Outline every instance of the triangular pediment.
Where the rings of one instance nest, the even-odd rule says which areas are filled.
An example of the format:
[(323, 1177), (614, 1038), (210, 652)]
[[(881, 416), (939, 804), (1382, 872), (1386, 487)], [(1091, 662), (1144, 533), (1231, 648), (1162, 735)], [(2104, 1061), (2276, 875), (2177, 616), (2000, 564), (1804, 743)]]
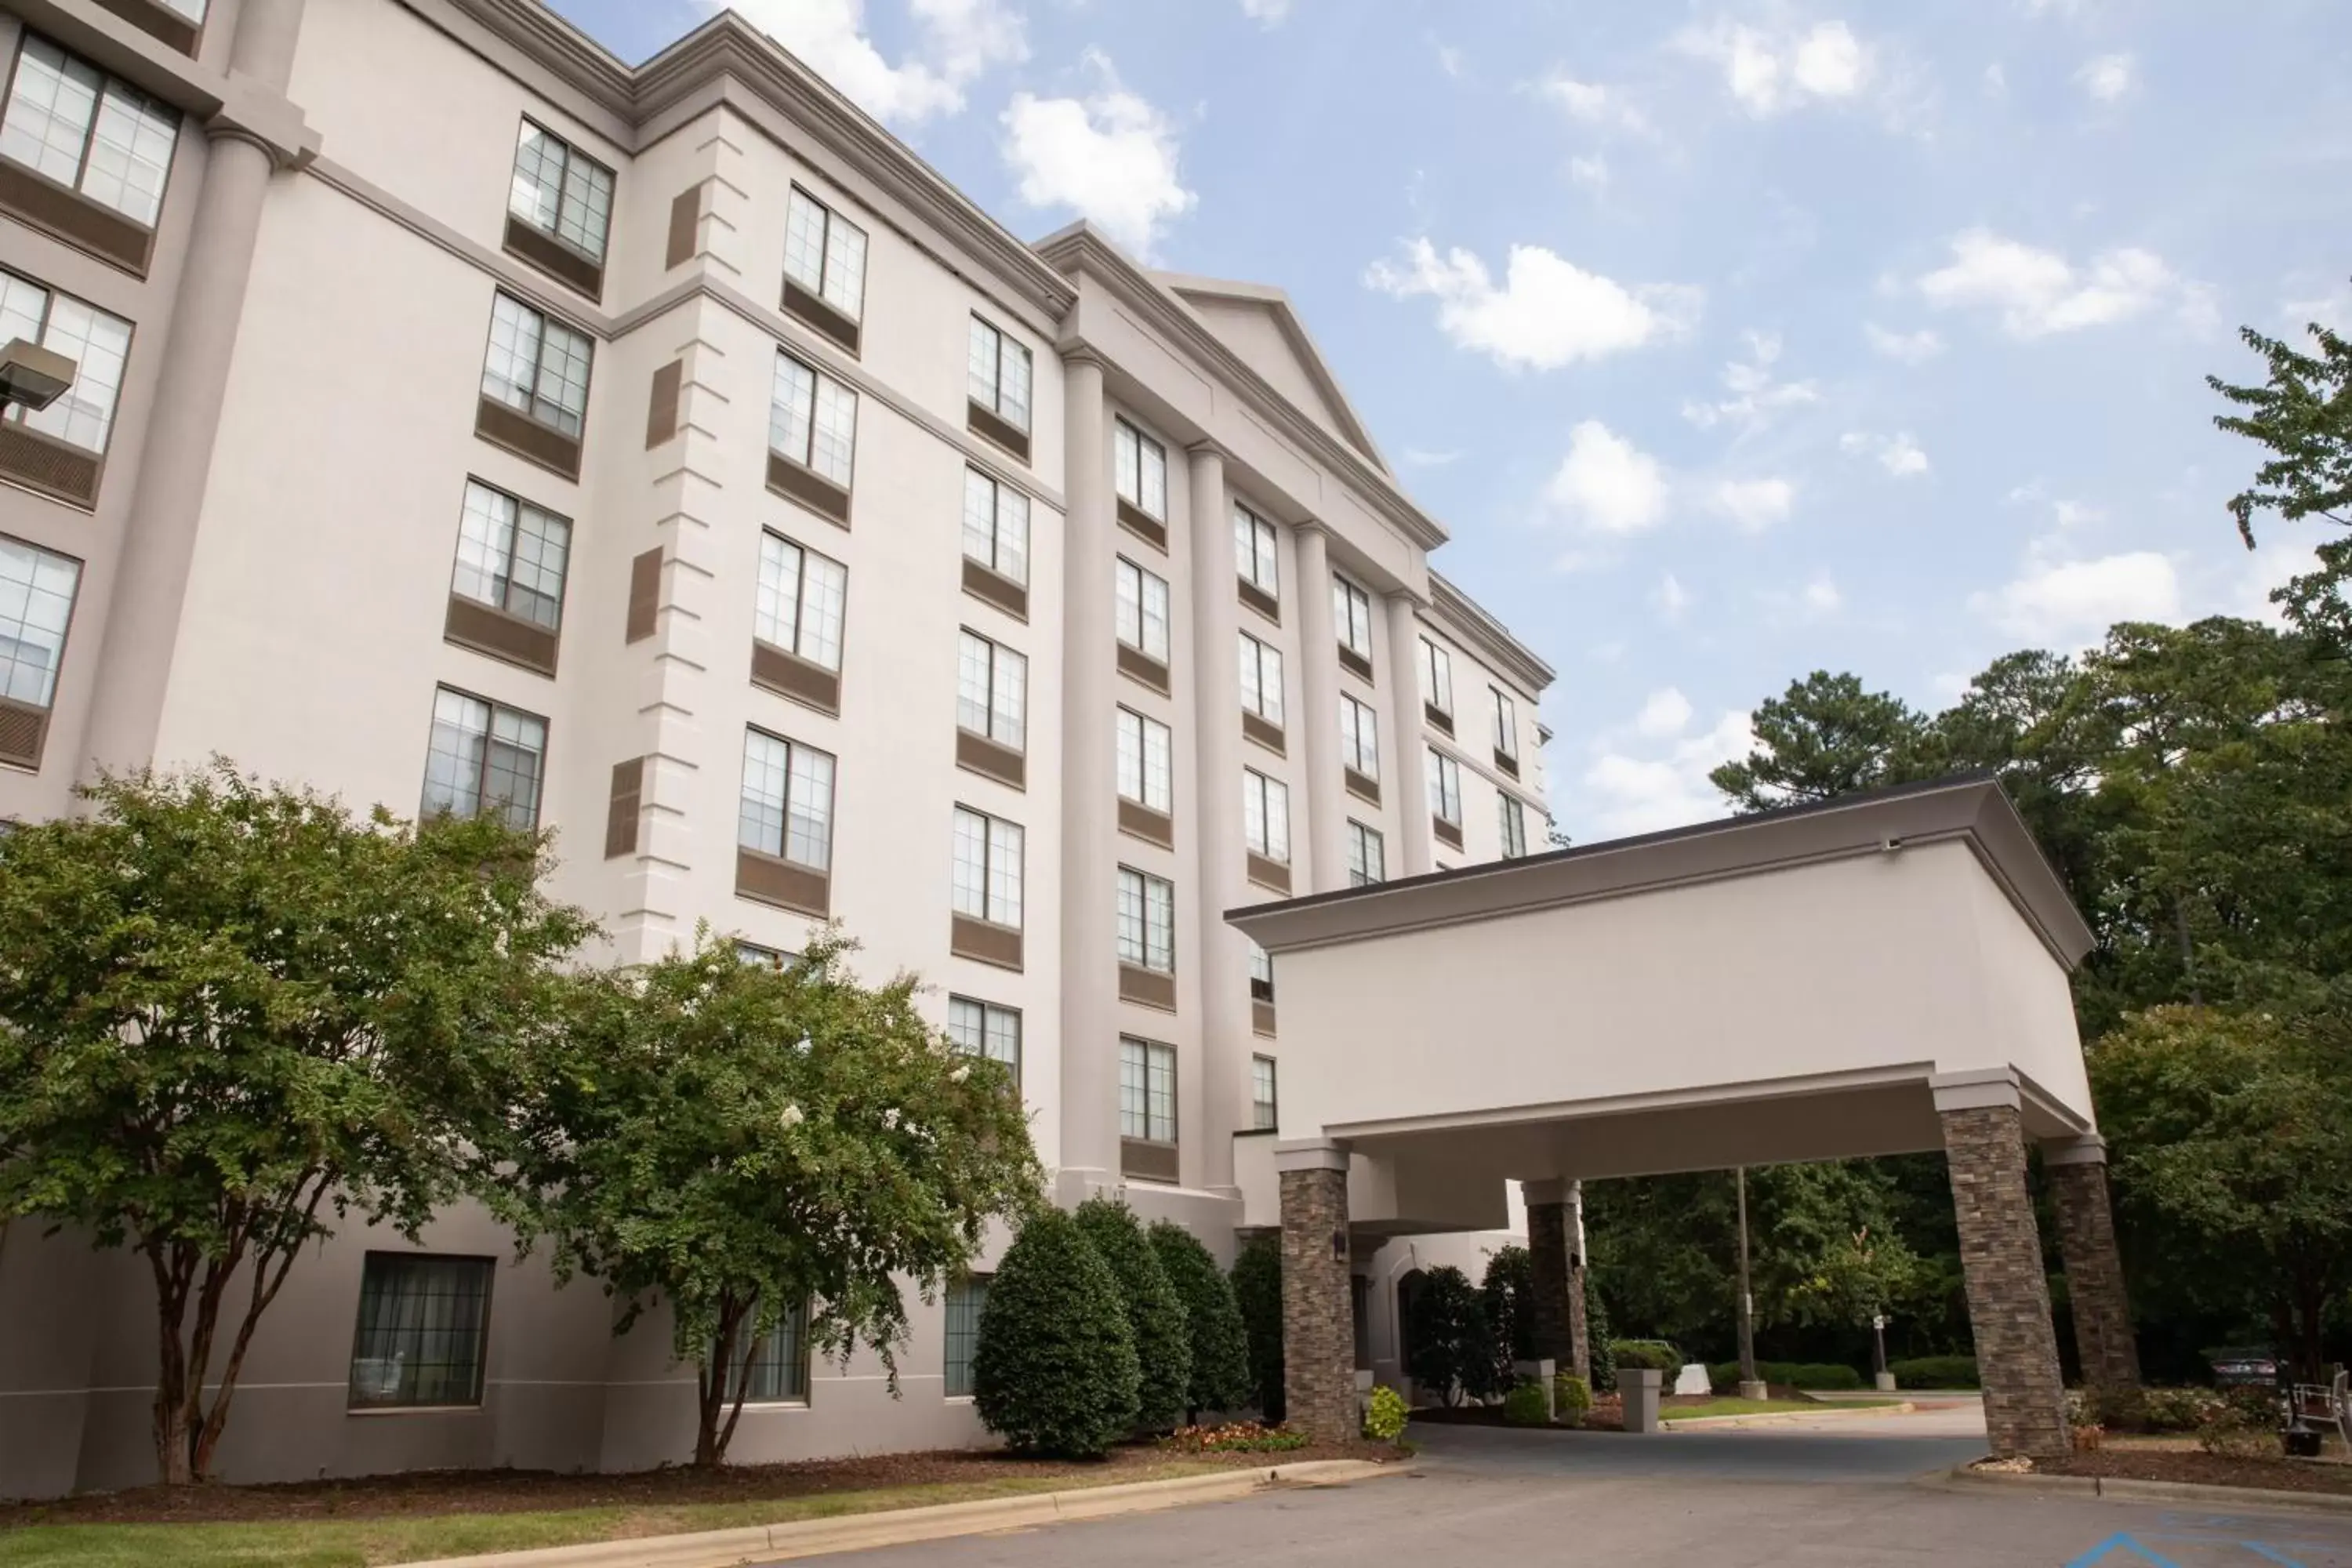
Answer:
[(1222, 342), (1286, 398), (1387, 474), (1388, 467), (1286, 296), (1280, 289), (1263, 285), (1155, 273), (1155, 279), (1182, 300)]

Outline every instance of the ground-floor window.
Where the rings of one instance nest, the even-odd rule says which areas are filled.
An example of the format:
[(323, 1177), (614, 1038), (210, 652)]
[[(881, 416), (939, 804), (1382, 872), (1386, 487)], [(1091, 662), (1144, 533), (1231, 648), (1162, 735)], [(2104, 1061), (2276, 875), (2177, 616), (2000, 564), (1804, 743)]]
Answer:
[(490, 1292), (495, 1266), (492, 1259), (371, 1252), (364, 1258), (360, 1305), (349, 1383), (349, 1405), (355, 1409), (475, 1405), (481, 1402)]
[(945, 1392), (948, 1397), (962, 1397), (973, 1394), (972, 1367), (979, 1339), (979, 1326), (990, 1283), (990, 1276), (973, 1275), (950, 1283), (946, 1295), (945, 1369)]
[(761, 1337), (747, 1367), (739, 1352), (730, 1358), (727, 1395), (731, 1402), (740, 1389), (744, 1404), (802, 1403), (808, 1398), (807, 1305), (805, 1300), (793, 1305), (766, 1334)]

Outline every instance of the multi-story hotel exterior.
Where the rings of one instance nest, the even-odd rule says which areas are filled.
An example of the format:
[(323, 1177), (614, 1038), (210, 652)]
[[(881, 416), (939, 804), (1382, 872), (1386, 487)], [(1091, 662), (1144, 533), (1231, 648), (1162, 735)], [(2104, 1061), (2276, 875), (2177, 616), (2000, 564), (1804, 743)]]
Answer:
[[(1428, 564), (1445, 531), (1404, 494), (1278, 290), (1145, 271), (1082, 225), (1032, 247), (1016, 239), (778, 47), (728, 14), (631, 68), (529, 0), (0, 0), (0, 330), (75, 361), (72, 390), (0, 428), (0, 818), (53, 816), (96, 769), (207, 758), (404, 811), (496, 810), (559, 830), (554, 892), (595, 912), (618, 959), (651, 957), (709, 923), (778, 957), (838, 919), (868, 973), (919, 972), (936, 1020), (962, 1045), (1014, 1061), (1058, 1198), (1119, 1187), (1144, 1215), (1179, 1218), (1229, 1258), (1278, 1113), (1282, 1005), (1265, 959), (1221, 915), (1234, 906), (1523, 854), (1547, 825), (1536, 706), (1551, 672)], [(292, 1275), (247, 1364), (221, 1469), (242, 1480), (463, 1463), (617, 1469), (677, 1458), (689, 1447), (691, 1384), (657, 1323), (619, 1337), (593, 1282), (558, 1289), (481, 1215), (454, 1212), (415, 1247), (353, 1225)], [(152, 1297), (136, 1258), (17, 1224), (0, 1247), (0, 1495), (40, 1495), (148, 1478)], [(898, 1396), (872, 1364), (812, 1365), (789, 1328), (761, 1363), (734, 1454), (751, 1460), (978, 1440), (966, 1388), (977, 1287), (917, 1308)], [(1394, 1367), (1393, 1278), (1412, 1261), (1475, 1259), (1468, 1237), (1361, 1257), (1360, 1363)]]

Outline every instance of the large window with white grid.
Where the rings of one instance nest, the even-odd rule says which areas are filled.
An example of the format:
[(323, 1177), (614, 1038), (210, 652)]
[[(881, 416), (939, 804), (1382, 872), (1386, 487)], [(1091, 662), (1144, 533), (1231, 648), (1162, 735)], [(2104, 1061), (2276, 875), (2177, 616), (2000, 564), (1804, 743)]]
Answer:
[(179, 112), (38, 35), (23, 34), (0, 126), (0, 155), (152, 230), (156, 225), (181, 123)]
[(1237, 573), (1241, 580), (1262, 592), (1268, 599), (1278, 599), (1277, 538), (1275, 525), (1237, 501), (1234, 507)]
[(763, 532), (755, 610), (755, 637), (828, 670), (840, 670), (845, 605), (846, 566), (772, 532)]
[(1117, 952), (1120, 963), (1161, 973), (1173, 973), (1173, 886), (1169, 880), (1126, 868), (1118, 870), (1117, 902)]
[(575, 439), (582, 437), (593, 349), (589, 339), (501, 291), (495, 297), (490, 335), (481, 387), (484, 395), (511, 407), (539, 424)]
[(1171, 1046), (1123, 1036), (1120, 1042), (1120, 1119), (1122, 1138), (1172, 1144), (1177, 1141), (1175, 1051)]
[(101, 454), (106, 450), (131, 340), (131, 323), (9, 272), (0, 272), (0, 342), (20, 338), (75, 361), (75, 382), (45, 409), (35, 411), (19, 403), (7, 405), (5, 419), (89, 452)]
[(1284, 723), (1283, 658), (1279, 649), (1244, 632), (1239, 636), (1240, 695), (1243, 708), (1279, 729)]
[(804, 468), (844, 489), (851, 488), (857, 414), (857, 395), (841, 383), (785, 353), (778, 353), (771, 409), (771, 448), (788, 461)]
[(1123, 419), (1114, 420), (1114, 472), (1117, 495), (1153, 520), (1165, 521), (1167, 510), (1167, 459), (1164, 447)]
[(436, 688), (421, 814), (471, 817), (484, 811), (496, 811), (513, 827), (528, 831), (536, 828), (547, 742), (547, 721), (447, 687)]
[(834, 806), (835, 757), (804, 744), (754, 729), (747, 731), (739, 815), (739, 846), (821, 872), (829, 869), (831, 824)]
[(1024, 834), (1022, 826), (960, 805), (953, 816), (952, 905), (956, 913), (1007, 928), (1018, 930), (1023, 924), (1023, 864)]
[(467, 481), (452, 592), (552, 631), (559, 627), (569, 552), (570, 521), (479, 481)]
[(788, 205), (785, 263), (785, 276), (853, 321), (861, 318), (867, 242), (866, 232), (796, 185), (792, 189)]
[(1347, 824), (1346, 845), (1349, 887), (1361, 887), (1385, 881), (1384, 847), (1381, 833), (1351, 818)]
[(1371, 614), (1370, 597), (1364, 589), (1345, 578), (1335, 575), (1332, 582), (1335, 628), (1339, 643), (1346, 649), (1367, 661), (1372, 653)]
[(1464, 822), (1459, 764), (1454, 758), (1431, 748), (1425, 752), (1425, 772), (1429, 809), (1434, 817), (1459, 829)]
[(364, 1258), (347, 1395), (352, 1409), (421, 1408), (477, 1405), (482, 1397), (494, 1260), (371, 1251)]
[(1016, 430), (1025, 432), (1029, 429), (1033, 374), (1031, 351), (983, 319), (971, 317), (968, 365), (968, 395), (971, 401), (993, 413)]
[(1026, 585), (1030, 517), (1029, 497), (1017, 489), (1001, 483), (976, 468), (967, 468), (963, 520), (963, 548), (965, 556), (1016, 584)]
[(1117, 789), (1120, 796), (1165, 816), (1172, 811), (1171, 732), (1167, 725), (1121, 707), (1116, 710)]
[(1289, 858), (1289, 818), (1286, 784), (1251, 769), (1244, 769), (1244, 812), (1245, 842), (1250, 851), (1272, 860), (1286, 863)]
[(521, 125), (510, 185), (509, 213), (518, 219), (593, 261), (602, 262), (605, 252), (614, 191), (614, 173), (573, 145), (527, 119)]
[(1162, 665), (1170, 658), (1170, 594), (1167, 581), (1121, 557), (1115, 561), (1116, 632), (1118, 641)]
[(1027, 658), (1020, 653), (967, 629), (960, 632), (958, 721), (961, 728), (1017, 752), (1025, 749), (1025, 707)]
[(960, 996), (950, 997), (947, 1031), (950, 1043), (961, 1052), (1004, 1064), (1017, 1085), (1020, 1075), (1022, 1032), (1022, 1016), (1018, 1010)]
[(1341, 695), (1339, 715), (1342, 762), (1344, 766), (1369, 779), (1379, 778), (1379, 752), (1376, 712), (1371, 707), (1349, 696)]

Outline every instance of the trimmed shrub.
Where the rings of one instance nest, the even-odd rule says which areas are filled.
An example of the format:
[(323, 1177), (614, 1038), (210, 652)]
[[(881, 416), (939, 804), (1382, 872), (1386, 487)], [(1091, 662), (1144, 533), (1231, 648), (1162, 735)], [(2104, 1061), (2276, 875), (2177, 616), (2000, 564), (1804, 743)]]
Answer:
[(1422, 1290), (1413, 1298), (1406, 1324), (1410, 1355), (1406, 1369), (1417, 1383), (1439, 1393), (1446, 1405), (1458, 1405), (1464, 1399), (1483, 1400), (1501, 1392), (1497, 1357), (1481, 1296), (1460, 1268), (1445, 1266), (1425, 1271)]
[(1900, 1389), (1975, 1389), (1980, 1385), (1976, 1360), (1972, 1355), (1939, 1355), (1896, 1360), (1888, 1363)]
[(1481, 1284), (1482, 1304), (1501, 1359), (1507, 1362), (1536, 1360), (1537, 1353), (1534, 1344), (1534, 1277), (1531, 1253), (1524, 1247), (1506, 1244), (1490, 1256)]
[(2280, 1453), (2281, 1407), (2279, 1395), (2270, 1388), (2240, 1386), (2222, 1391), (2196, 1429), (2199, 1445), (2207, 1453), (2235, 1458), (2277, 1457)]
[(1259, 1236), (1242, 1247), (1231, 1275), (1234, 1295), (1244, 1323), (1253, 1401), (1267, 1423), (1280, 1423), (1285, 1417), (1285, 1378), (1281, 1291), (1281, 1262), (1278, 1238)]
[(1182, 1226), (1162, 1219), (1150, 1225), (1147, 1236), (1171, 1284), (1185, 1310), (1191, 1355), (1187, 1396), (1188, 1416), (1196, 1418), (1201, 1412), (1236, 1410), (1247, 1403), (1251, 1394), (1248, 1345), (1243, 1319), (1231, 1284), (1203, 1244)]
[(1363, 1426), (1363, 1436), (1372, 1440), (1391, 1443), (1399, 1442), (1409, 1421), (1409, 1408), (1398, 1390), (1381, 1384), (1373, 1389), (1370, 1397)]
[(1615, 1388), (1615, 1360), (1611, 1333), (1611, 1320), (1603, 1299), (1587, 1270), (1585, 1284), (1587, 1338), (1594, 1390), (1612, 1392)]
[(1555, 1417), (1560, 1424), (1570, 1426), (1581, 1426), (1593, 1403), (1593, 1395), (1584, 1381), (1570, 1373), (1563, 1373), (1556, 1375), (1554, 1381)]
[(2159, 1433), (2194, 1432), (2204, 1422), (2221, 1399), (2214, 1390), (2200, 1388), (2148, 1388), (2139, 1392), (2137, 1407), (2146, 1430)]
[[(1769, 1384), (1813, 1391), (1857, 1391), (1864, 1385), (1862, 1375), (1851, 1367), (1838, 1363), (1805, 1363), (1759, 1361), (1758, 1369), (1760, 1379)], [(1716, 1393), (1735, 1394), (1740, 1376), (1737, 1361), (1712, 1364), (1708, 1369), (1709, 1381)]]
[(1670, 1342), (1661, 1340), (1620, 1340), (1611, 1345), (1613, 1364), (1617, 1369), (1633, 1368), (1656, 1370), (1668, 1374), (1677, 1372), (1685, 1363), (1680, 1351)]
[(1018, 1450), (1077, 1458), (1097, 1457), (1135, 1426), (1140, 1373), (1123, 1299), (1110, 1268), (1083, 1236), (1071, 1215), (1047, 1205), (1030, 1216), (998, 1266), (982, 1309), (973, 1366), (975, 1404), (984, 1425)]
[(1079, 1205), (1073, 1216), (1079, 1230), (1110, 1268), (1124, 1304), (1140, 1372), (1137, 1424), (1148, 1429), (1165, 1430), (1179, 1425), (1184, 1418), (1191, 1375), (1190, 1331), (1184, 1309), (1135, 1214), (1121, 1201), (1097, 1195)]
[(1505, 1394), (1502, 1404), (1503, 1418), (1506, 1425), (1523, 1426), (1549, 1426), (1550, 1417), (1544, 1389), (1538, 1383), (1528, 1382), (1514, 1385)]

